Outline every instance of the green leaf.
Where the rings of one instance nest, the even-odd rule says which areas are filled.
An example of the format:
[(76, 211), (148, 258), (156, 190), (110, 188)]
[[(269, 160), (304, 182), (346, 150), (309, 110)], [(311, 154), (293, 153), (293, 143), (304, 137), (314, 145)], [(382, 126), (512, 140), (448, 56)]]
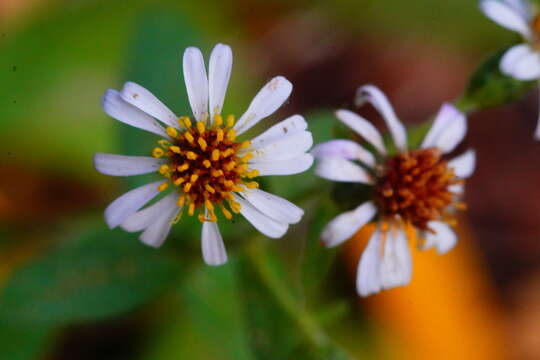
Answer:
[(30, 360), (39, 358), (43, 358), (44, 349), (49, 342), (53, 338), (55, 328), (46, 326), (16, 326), (10, 325), (0, 322), (0, 347), (2, 350), (2, 358), (12, 360)]
[(180, 270), (179, 265), (157, 250), (143, 245), (131, 234), (120, 231), (100, 230), (93, 230), (73, 239), (65, 245), (52, 250), (42, 258), (29, 264), (16, 272), (3, 290), (0, 296), (0, 320), (21, 324), (44, 325), (60, 324), (100, 319), (126, 312), (144, 304), (162, 293), (175, 279)]
[(464, 95), (456, 104), (460, 109), (466, 112), (503, 105), (514, 101), (522, 97), (532, 86), (536, 85), (536, 81), (519, 81), (503, 74), (499, 69), (499, 65), (501, 58), (507, 49), (505, 49), (488, 58), (472, 75)]

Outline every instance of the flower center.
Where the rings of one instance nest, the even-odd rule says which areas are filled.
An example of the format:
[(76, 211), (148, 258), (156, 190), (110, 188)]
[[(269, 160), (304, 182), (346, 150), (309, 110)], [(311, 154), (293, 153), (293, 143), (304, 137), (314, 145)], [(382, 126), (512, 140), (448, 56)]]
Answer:
[(430, 230), (427, 224), (430, 221), (442, 218), (449, 217), (448, 209), (451, 205), (458, 210), (464, 208), (464, 204), (454, 202), (456, 195), (449, 189), (451, 185), (464, 183), (464, 181), (456, 178), (453, 169), (448, 167), (447, 162), (441, 158), (441, 153), (436, 147), (401, 153), (388, 159), (383, 166), (382, 176), (378, 180), (375, 187), (377, 203), (384, 218), (400, 217), (402, 221), (422, 230)]
[(220, 115), (215, 115), (212, 124), (208, 127), (205, 121), (198, 121), (194, 125), (188, 117), (180, 117), (181, 131), (169, 126), (166, 130), (172, 140), (158, 140), (160, 147), (154, 148), (152, 155), (157, 158), (166, 157), (169, 161), (160, 167), (159, 172), (168, 179), (158, 189), (162, 192), (171, 185), (177, 188), (179, 193), (178, 206), (186, 206), (188, 210), (188, 215), (193, 216), (197, 209), (199, 221), (217, 221), (215, 210), (216, 206), (220, 207), (224, 216), (230, 220), (232, 216), (231, 211), (237, 214), (240, 210), (240, 204), (234, 200), (233, 192), (242, 192), (244, 187), (253, 188), (259, 187), (257, 182), (243, 180), (258, 176), (258, 170), (248, 170), (248, 161), (254, 156), (245, 150), (250, 145), (249, 141), (237, 142), (234, 128), (234, 116), (229, 115), (225, 122)]
[(529, 25), (532, 31), (532, 38), (533, 36), (532, 42), (532, 46), (536, 48), (536, 49), (540, 49), (540, 14), (538, 14), (531, 20), (530, 25)]

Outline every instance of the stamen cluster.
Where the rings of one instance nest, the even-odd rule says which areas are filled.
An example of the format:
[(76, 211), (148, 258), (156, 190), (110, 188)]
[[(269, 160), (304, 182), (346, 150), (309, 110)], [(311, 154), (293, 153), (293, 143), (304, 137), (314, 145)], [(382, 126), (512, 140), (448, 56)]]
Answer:
[[(199, 121), (193, 124), (189, 117), (181, 117), (179, 120), (181, 131), (171, 127), (167, 127), (167, 133), (173, 141), (163, 140), (158, 141), (160, 146), (153, 149), (152, 155), (157, 158), (167, 157), (169, 161), (160, 167), (159, 172), (169, 180), (160, 185), (159, 190), (164, 191), (171, 184), (176, 187), (179, 193), (178, 206), (182, 207), (186, 206), (188, 210), (188, 215), (193, 216), (197, 209), (199, 221), (217, 221), (215, 206), (219, 206), (224, 216), (230, 220), (232, 216), (231, 212), (239, 213), (241, 204), (234, 200), (233, 192), (240, 192), (246, 188), (258, 188), (258, 182), (243, 180), (258, 176), (258, 170), (249, 170), (248, 161), (254, 156), (246, 150), (250, 145), (249, 141), (237, 142), (234, 128), (234, 116), (230, 115), (224, 121), (221, 115), (215, 115), (212, 124), (208, 127), (206, 121)], [(230, 211), (224, 206), (228, 204)], [(207, 215), (203, 209), (207, 208)]]
[(377, 202), (384, 218), (390, 218), (398, 216), (407, 224), (411, 224), (420, 230), (430, 230), (427, 225), (429, 221), (440, 219), (448, 216), (448, 209), (450, 205), (458, 209), (464, 206), (460, 203), (453, 203), (455, 196), (449, 189), (451, 185), (463, 183), (462, 179), (457, 179), (452, 168), (448, 167), (447, 161), (441, 158), (441, 152), (436, 147), (401, 153), (387, 160), (383, 166), (382, 176), (378, 180), (375, 188)]

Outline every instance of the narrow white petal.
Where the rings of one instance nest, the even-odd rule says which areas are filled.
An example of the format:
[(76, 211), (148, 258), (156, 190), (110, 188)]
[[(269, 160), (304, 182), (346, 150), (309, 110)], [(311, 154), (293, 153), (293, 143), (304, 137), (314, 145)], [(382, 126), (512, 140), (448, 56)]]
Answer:
[(528, 25), (528, 19), (524, 17), (521, 13), (511, 6), (500, 1), (496, 0), (484, 0), (480, 2), (480, 7), (483, 13), (489, 18), (498, 24), (508, 29), (518, 32), (528, 39), (531, 37), (531, 31)]
[(176, 203), (178, 195), (175, 191), (174, 193), (169, 194), (150, 206), (131, 215), (120, 225), (123, 229), (129, 232), (135, 232), (144, 230), (155, 222), (161, 215), (170, 213), (177, 206)]
[(388, 289), (408, 284), (410, 282), (412, 274), (412, 264), (410, 251), (405, 234), (401, 231), (393, 232), (389, 231), (385, 242), (383, 259), (381, 264), (380, 273), (381, 284), (384, 289)]
[(329, 180), (341, 182), (349, 182), (371, 184), (372, 182), (372, 178), (366, 170), (351, 161), (342, 158), (335, 157), (331, 158), (320, 158), (315, 169), (315, 173), (321, 177)]
[(288, 135), (305, 130), (307, 129), (308, 125), (304, 118), (300, 115), (294, 115), (274, 125), (258, 136), (252, 139), (251, 142), (252, 146), (257, 147), (264, 146), (265, 143), (274, 141), (276, 139), (282, 136)]
[(386, 154), (386, 150), (383, 139), (380, 133), (369, 121), (357, 114), (348, 110), (338, 110), (335, 114), (337, 118), (350, 128), (357, 133), (368, 142), (381, 154)]
[(169, 209), (160, 216), (149, 226), (144, 231), (139, 238), (145, 244), (156, 248), (161, 246), (165, 240), (170, 231), (172, 224), (180, 209), (177, 205)]
[(311, 153), (315, 158), (334, 157), (338, 157), (350, 160), (357, 160), (371, 167), (375, 166), (375, 158), (372, 153), (366, 150), (356, 142), (348, 140), (337, 139), (318, 144), (312, 149)]
[(112, 202), (105, 210), (105, 219), (108, 225), (112, 229), (119, 225), (130, 216), (137, 211), (153, 198), (159, 193), (158, 187), (163, 181), (163, 180), (147, 184), (129, 191)]
[(533, 10), (531, 4), (529, 0), (502, 0), (505, 2), (510, 6), (512, 7), (529, 23), (533, 16)]
[(363, 252), (359, 261), (357, 270), (356, 283), (357, 291), (360, 296), (365, 297), (378, 292), (381, 290), (380, 268), (381, 266), (381, 232), (377, 229), (373, 234), (370, 239), (367, 246)]
[(500, 63), (500, 68), (501, 72), (508, 75), (512, 75), (515, 65), (519, 60), (528, 55), (533, 51), (528, 44), (520, 44), (512, 47), (505, 52), (502, 57)]
[(142, 86), (132, 82), (126, 82), (120, 94), (122, 99), (169, 126), (178, 128), (177, 116), (153, 94)]
[(449, 191), (457, 195), (462, 195), (464, 192), (465, 188), (463, 184), (453, 184), (455, 185), (450, 185), (448, 188)]
[(306, 131), (302, 131), (277, 138), (273, 141), (265, 142), (263, 147), (256, 147), (252, 146), (248, 149), (253, 155), (253, 161), (277, 161), (295, 158), (309, 150), (313, 143), (312, 133)]
[(213, 266), (218, 266), (227, 263), (227, 255), (223, 240), (216, 222), (204, 222), (202, 228), (202, 237), (201, 246), (202, 250), (203, 258), (206, 264)]
[(366, 102), (372, 104), (382, 116), (388, 128), (397, 148), (404, 151), (407, 147), (407, 133), (405, 128), (399, 120), (385, 94), (378, 88), (372, 85), (366, 85), (361, 87), (357, 90), (356, 99), (356, 105), (360, 106)]
[(183, 58), (183, 70), (185, 83), (188, 96), (194, 117), (198, 120), (202, 120), (208, 116), (208, 81), (203, 56), (200, 50), (194, 47), (190, 47), (185, 50)]
[(526, 81), (538, 79), (540, 76), (540, 53), (536, 51), (532, 51), (528, 54), (524, 55), (520, 58), (515, 61), (511, 70), (508, 74), (518, 80)]
[(456, 245), (457, 241), (457, 237), (455, 233), (449, 225), (445, 223), (437, 221), (432, 221), (427, 224), (436, 233), (426, 232), (425, 235), (425, 242), (422, 248), (424, 250), (432, 248), (436, 248), (439, 254), (443, 254), (449, 251)]
[(236, 195), (234, 199), (241, 204), (241, 208), (240, 212), (256, 229), (265, 235), (271, 238), (279, 238), (283, 236), (286, 232), (288, 228), (288, 224), (277, 221), (269, 217), (258, 210), (252, 205), (247, 201), (243, 199)]
[(209, 99), (210, 115), (212, 119), (215, 114), (220, 114), (222, 110), (224, 100), (230, 78), (232, 67), (232, 49), (227, 45), (221, 44), (217, 44), (212, 51), (209, 63)]
[(449, 103), (444, 103), (441, 107), (439, 111), (435, 117), (435, 119), (430, 129), (423, 140), (421, 148), (428, 148), (437, 146), (437, 141), (441, 135), (450, 124), (457, 119), (464, 116), (455, 106)]
[(246, 189), (242, 194), (246, 200), (250, 202), (255, 208), (264, 214), (281, 223), (294, 224), (299, 222), (304, 214), (303, 210), (294, 204), (283, 198), (258, 189)]
[(370, 221), (376, 215), (377, 210), (372, 202), (366, 202), (355, 209), (341, 214), (330, 221), (325, 227), (321, 236), (322, 240), (326, 247), (334, 247), (342, 243), (353, 236), (360, 228)]
[(476, 155), (474, 150), (468, 150), (468, 151), (453, 159), (447, 164), (451, 168), (453, 168), (456, 176), (462, 178), (466, 178), (470, 177), (473, 173), (475, 168), (476, 159)]
[(253, 161), (249, 162), (250, 169), (255, 169), (259, 171), (259, 176), (278, 175), (289, 175), (301, 173), (305, 171), (311, 167), (313, 163), (313, 156), (309, 154), (302, 154), (294, 158), (286, 160), (272, 161), (259, 161), (261, 162)]
[(164, 160), (151, 157), (118, 155), (102, 153), (96, 153), (93, 158), (94, 166), (100, 173), (113, 176), (129, 176), (149, 173), (157, 171), (164, 162)]
[(258, 93), (252, 101), (247, 110), (238, 120), (234, 127), (238, 136), (248, 130), (255, 125), (262, 119), (274, 113), (288, 98), (292, 91), (292, 84), (285, 78), (281, 76), (278, 76), (269, 81)]
[(139, 109), (123, 100), (118, 91), (112, 89), (108, 89), (102, 99), (102, 105), (105, 112), (110, 116), (117, 120), (132, 126), (161, 136), (168, 139), (169, 137), (157, 121), (147, 114)]

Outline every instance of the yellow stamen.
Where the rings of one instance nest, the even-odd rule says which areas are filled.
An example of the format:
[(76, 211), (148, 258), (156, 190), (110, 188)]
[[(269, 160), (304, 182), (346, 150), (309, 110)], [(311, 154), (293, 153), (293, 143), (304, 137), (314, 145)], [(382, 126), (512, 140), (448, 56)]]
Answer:
[(246, 154), (239, 159), (243, 162), (247, 162), (253, 158), (253, 154), (252, 153), (248, 153)]
[(213, 194), (215, 193), (215, 189), (210, 185), (209, 184), (205, 184), (205, 188), (209, 193)]
[(205, 205), (208, 209), (208, 210), (212, 211), (214, 210), (214, 206), (213, 205), (209, 199), (206, 199), (205, 201)]
[(183, 191), (187, 193), (188, 192), (189, 192), (192, 186), (192, 184), (190, 181), (188, 184), (187, 182), (184, 186)]
[(181, 153), (181, 149), (177, 146), (170, 146), (169, 149), (173, 152), (179, 154)]
[(173, 138), (176, 138), (178, 135), (178, 133), (176, 129), (172, 127), (170, 127), (170, 126), (166, 128), (166, 131), (169, 136)]
[(234, 115), (230, 114), (231, 115), (228, 115), (226, 120), (227, 126), (227, 127), (231, 127), (230, 128), (234, 126), (235, 120)]
[(229, 171), (233, 170), (236, 165), (236, 162), (235, 161), (232, 161), (228, 162), (228, 163), (224, 165), (225, 170)]
[(227, 209), (222, 206), (220, 206), (222, 212), (226, 219), (231, 220), (232, 218), (232, 214)]
[(195, 207), (195, 203), (191, 202), (190, 202), (189, 206), (188, 211), (189, 216), (193, 216), (194, 214)]
[(242, 142), (240, 146), (240, 148), (248, 148), (251, 144), (252, 143), (248, 140), (246, 140)]
[(245, 184), (248, 188), (252, 189), (255, 188), (259, 188), (259, 184), (257, 182), (253, 181)]
[(198, 174), (192, 174), (190, 180), (191, 183), (194, 183), (198, 180), (199, 176)]
[(153, 149), (152, 154), (153, 157), (158, 158), (162, 157), (164, 154), (164, 153), (163, 149), (157, 147)]
[(168, 170), (170, 170), (168, 165), (166, 164), (162, 164), (164, 165), (161, 165), (159, 169), (159, 173), (162, 173), (160, 174), (164, 175), (170, 171)]
[(219, 170), (212, 170), (211, 175), (214, 177), (219, 177), (223, 175), (223, 171), (221, 169)]
[(186, 154), (186, 157), (190, 160), (196, 160), (198, 156), (194, 152), (190, 151), (189, 150)]
[(234, 129), (230, 129), (229, 131), (228, 129), (226, 136), (229, 141), (234, 141), (236, 138), (236, 133)]
[(181, 125), (187, 127), (185, 128), (190, 128), (192, 124), (191, 125), (191, 120), (186, 116), (179, 118), (179, 121)]
[(185, 162), (182, 165), (178, 166), (177, 170), (180, 172), (182, 172), (188, 169), (189, 169), (189, 164)]
[(171, 144), (168, 140), (162, 139), (160, 140), (158, 140), (157, 143), (161, 146), (165, 148), (169, 145)]
[(214, 149), (212, 152), (211, 157), (213, 162), (214, 161), (218, 161), (219, 159), (220, 153), (218, 149)]
[(225, 180), (224, 183), (225, 186), (229, 188), (233, 187), (234, 186), (234, 182), (230, 180)]
[(162, 183), (161, 185), (159, 185), (157, 189), (161, 192), (167, 189), (169, 185), (168, 182), (166, 182)]
[(259, 171), (257, 169), (253, 169), (255, 170), (252, 170), (247, 173), (247, 177), (249, 178), (253, 178), (258, 176), (259, 175)]
[(185, 137), (191, 145), (192, 144), (194, 143), (194, 139), (193, 135), (190, 132), (186, 132), (184, 136), (185, 136)]
[(235, 213), (240, 213), (241, 208), (241, 204), (234, 200), (230, 200), (230, 204), (231, 210)]
[(198, 220), (202, 223), (206, 222), (207, 220), (203, 214), (202, 213), (198, 215)]
[(203, 151), (205, 151), (207, 147), (207, 142), (201, 137), (199, 137), (197, 141), (200, 147)]
[(186, 199), (187, 198), (183, 195), (180, 195), (178, 199), (177, 204), (179, 207), (183, 207), (185, 203)]
[(211, 162), (207, 159), (206, 158), (203, 162), (203, 166), (207, 168), (210, 168), (211, 166)]
[(196, 125), (197, 127), (198, 132), (199, 130), (200, 135), (203, 135), (205, 131), (205, 123), (202, 121), (198, 121)]
[(220, 128), (219, 127), (216, 131), (216, 143), (220, 143), (224, 138), (224, 131)]
[(185, 182), (185, 179), (183, 178), (179, 178), (175, 180), (174, 183), (175, 186), (178, 186)]
[(215, 114), (214, 117), (214, 125), (217, 126), (221, 126), (223, 123), (223, 119), (221, 115), (219, 114)]

